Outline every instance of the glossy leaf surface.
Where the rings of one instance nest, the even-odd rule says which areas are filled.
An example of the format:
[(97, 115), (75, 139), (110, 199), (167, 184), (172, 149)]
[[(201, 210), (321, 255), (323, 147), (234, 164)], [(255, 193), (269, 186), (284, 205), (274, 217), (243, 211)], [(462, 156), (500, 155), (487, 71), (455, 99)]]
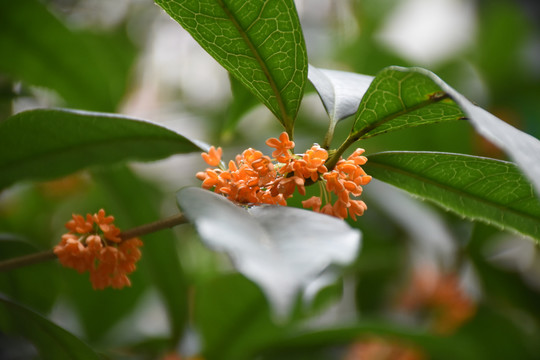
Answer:
[(269, 108), (280, 121), (288, 132), (292, 134), (293, 125), (302, 97), (307, 75), (307, 58), (304, 40), (293, 0), (263, 1), (249, 0), (156, 0), (157, 4), (186, 29), (201, 46)]
[(451, 100), (445, 92), (427, 76), (416, 69), (411, 69), (396, 67), (387, 67), (377, 74), (361, 101), (352, 131), (351, 136), (358, 139), (366, 138), (403, 128), (448, 121), (463, 119), (465, 115), (455, 102)]
[(177, 198), (180, 206), (187, 216), (195, 225), (201, 238), (206, 245), (218, 251), (223, 251), (230, 255), (238, 270), (259, 285), (269, 300), (276, 314), (282, 316), (288, 314), (299, 291), (303, 289), (332, 264), (346, 265), (356, 258), (360, 244), (360, 233), (339, 219), (309, 211), (295, 208), (276, 206), (257, 206), (247, 210), (237, 206), (220, 195), (198, 188), (184, 188), (178, 192)]
[(0, 189), (18, 181), (32, 179), (49, 179), (71, 173), (90, 166), (111, 164), (123, 161), (134, 160), (146, 161), (164, 158), (174, 154), (200, 151), (200, 147), (193, 142), (173, 131), (149, 122), (111, 114), (61, 110), (37, 109), (16, 114), (0, 123)]
[(369, 174), (380, 180), (391, 184), (471, 219), (478, 220), (494, 225), (500, 228), (512, 230), (539, 240), (540, 236), (540, 204), (532, 186), (513, 163), (490, 159), (458, 154), (423, 152), (386, 152), (369, 156), (369, 161), (364, 167)]
[(395, 66), (384, 69), (376, 76), (361, 102), (358, 111), (351, 135), (355, 139), (367, 138), (376, 135), (401, 128), (461, 119), (467, 119), (479, 134), (507, 153), (529, 179), (540, 194), (540, 140), (510, 125), (473, 103), (451, 87), (430, 71), (419, 68), (404, 68)]
[(508, 124), (487, 111), (476, 105), (445, 83), (434, 74), (426, 70), (420, 69), (418, 71), (429, 77), (458, 104), (466, 114), (468, 119), (474, 127), (478, 133), (501, 149), (518, 165), (520, 169), (528, 178), (535, 188), (537, 193), (540, 194), (540, 140)]

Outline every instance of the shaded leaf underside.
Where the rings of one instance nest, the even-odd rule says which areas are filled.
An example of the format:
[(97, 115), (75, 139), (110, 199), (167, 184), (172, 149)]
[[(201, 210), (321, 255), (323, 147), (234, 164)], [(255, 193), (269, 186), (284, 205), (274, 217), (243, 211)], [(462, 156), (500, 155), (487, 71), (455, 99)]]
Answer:
[(186, 215), (195, 225), (201, 238), (206, 245), (217, 251), (225, 251), (233, 260), (237, 269), (260, 286), (269, 300), (276, 315), (282, 317), (288, 315), (298, 293), (310, 284), (326, 269), (332, 264), (345, 265), (353, 261), (359, 249), (361, 235), (358, 230), (350, 228), (346, 223), (336, 218), (297, 208), (264, 205), (254, 207), (248, 210), (241, 208), (223, 197), (207, 190), (187, 187), (179, 191), (177, 195), (178, 204)]

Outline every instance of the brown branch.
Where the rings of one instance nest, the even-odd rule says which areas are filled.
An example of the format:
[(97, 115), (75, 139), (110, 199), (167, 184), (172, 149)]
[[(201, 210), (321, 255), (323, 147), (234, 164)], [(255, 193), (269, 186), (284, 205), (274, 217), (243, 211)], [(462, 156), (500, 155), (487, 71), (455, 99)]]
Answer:
[(187, 223), (188, 221), (183, 214), (178, 214), (168, 218), (160, 220), (127, 230), (123, 232), (119, 235), (122, 240), (127, 240), (133, 238), (138, 237), (164, 229), (173, 227), (182, 224)]
[[(142, 236), (164, 229), (173, 227), (182, 224), (187, 223), (188, 221), (183, 214), (178, 214), (171, 217), (130, 229), (120, 233), (119, 235), (122, 240), (127, 240), (133, 238)], [(54, 259), (57, 258), (52, 249), (44, 251), (6, 260), (0, 262), (0, 272), (14, 269)]]
[(49, 260), (52, 260), (56, 258), (56, 256), (52, 250), (44, 251), (23, 256), (6, 260), (0, 262), (0, 271), (6, 271), (42, 262)]

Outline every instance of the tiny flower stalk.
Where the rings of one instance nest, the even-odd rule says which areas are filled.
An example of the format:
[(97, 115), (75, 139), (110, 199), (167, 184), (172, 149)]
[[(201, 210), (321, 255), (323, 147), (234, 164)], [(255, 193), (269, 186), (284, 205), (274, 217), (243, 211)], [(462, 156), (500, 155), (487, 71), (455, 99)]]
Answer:
[(333, 169), (342, 156), (345, 151), (354, 143), (358, 141), (358, 137), (350, 135), (349, 136), (342, 144), (339, 148), (332, 152), (326, 164), (327, 167), (331, 170)]
[(321, 196), (315, 196), (302, 202), (304, 208), (310, 208), (314, 211), (334, 216), (343, 219), (350, 217), (354, 220), (368, 208), (363, 201), (357, 199), (362, 193), (362, 187), (371, 181), (371, 176), (367, 175), (361, 167), (368, 159), (362, 155), (364, 149), (358, 149), (346, 159), (336, 156), (337, 160), (332, 168), (328, 167), (328, 151), (316, 143), (304, 153), (298, 155), (293, 152), (295, 144), (285, 131), (276, 138), (271, 138), (266, 141), (267, 146), (275, 149), (270, 157), (257, 150), (249, 148), (236, 157), (235, 161), (230, 161), (227, 168), (215, 168), (221, 161), (221, 148), (211, 147), (208, 153), (203, 153), (202, 157), (208, 165), (214, 166), (196, 174), (202, 182), (202, 187), (222, 195), (236, 203), (246, 205), (260, 204), (287, 205), (287, 199), (291, 198), (296, 190), (302, 196), (306, 195), (305, 186), (320, 182)]

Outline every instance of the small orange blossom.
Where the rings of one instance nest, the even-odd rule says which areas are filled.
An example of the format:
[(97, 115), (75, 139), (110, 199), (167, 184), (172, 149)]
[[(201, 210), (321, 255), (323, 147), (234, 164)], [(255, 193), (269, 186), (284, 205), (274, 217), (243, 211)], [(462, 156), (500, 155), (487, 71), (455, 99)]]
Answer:
[(212, 167), (195, 175), (202, 181), (202, 187), (218, 193), (239, 204), (260, 204), (287, 205), (287, 200), (297, 191), (302, 195), (306, 194), (305, 186), (307, 181), (315, 182), (320, 181), (325, 185), (321, 187), (321, 195), (312, 197), (302, 202), (304, 208), (310, 208), (315, 211), (345, 219), (349, 216), (354, 220), (368, 208), (364, 202), (353, 198), (361, 195), (363, 190), (362, 186), (370, 182), (371, 178), (361, 167), (368, 159), (363, 155), (364, 149), (358, 149), (345, 160), (341, 158), (330, 172), (325, 165), (328, 155), (326, 150), (315, 144), (303, 154), (293, 154), (294, 145), (285, 131), (277, 138), (271, 138), (266, 141), (267, 145), (275, 149), (272, 154), (273, 159), (254, 149), (248, 148), (241, 154), (236, 156), (235, 161), (229, 161), (227, 169), (223, 166), (216, 168), (221, 162), (221, 148), (211, 147), (208, 153), (201, 153), (205, 162)]
[(66, 228), (70, 231), (63, 235), (59, 244), (54, 247), (54, 252), (63, 266), (72, 268), (81, 273), (88, 271), (92, 285), (94, 289), (103, 289), (110, 286), (119, 289), (125, 286), (130, 286), (131, 282), (127, 276), (135, 270), (135, 263), (142, 257), (139, 248), (143, 244), (138, 238), (134, 238), (122, 241), (119, 236), (120, 230), (113, 224), (114, 216), (105, 216), (105, 212), (102, 208), (95, 214), (88, 214), (84, 217), (74, 213), (71, 220), (66, 223)]

